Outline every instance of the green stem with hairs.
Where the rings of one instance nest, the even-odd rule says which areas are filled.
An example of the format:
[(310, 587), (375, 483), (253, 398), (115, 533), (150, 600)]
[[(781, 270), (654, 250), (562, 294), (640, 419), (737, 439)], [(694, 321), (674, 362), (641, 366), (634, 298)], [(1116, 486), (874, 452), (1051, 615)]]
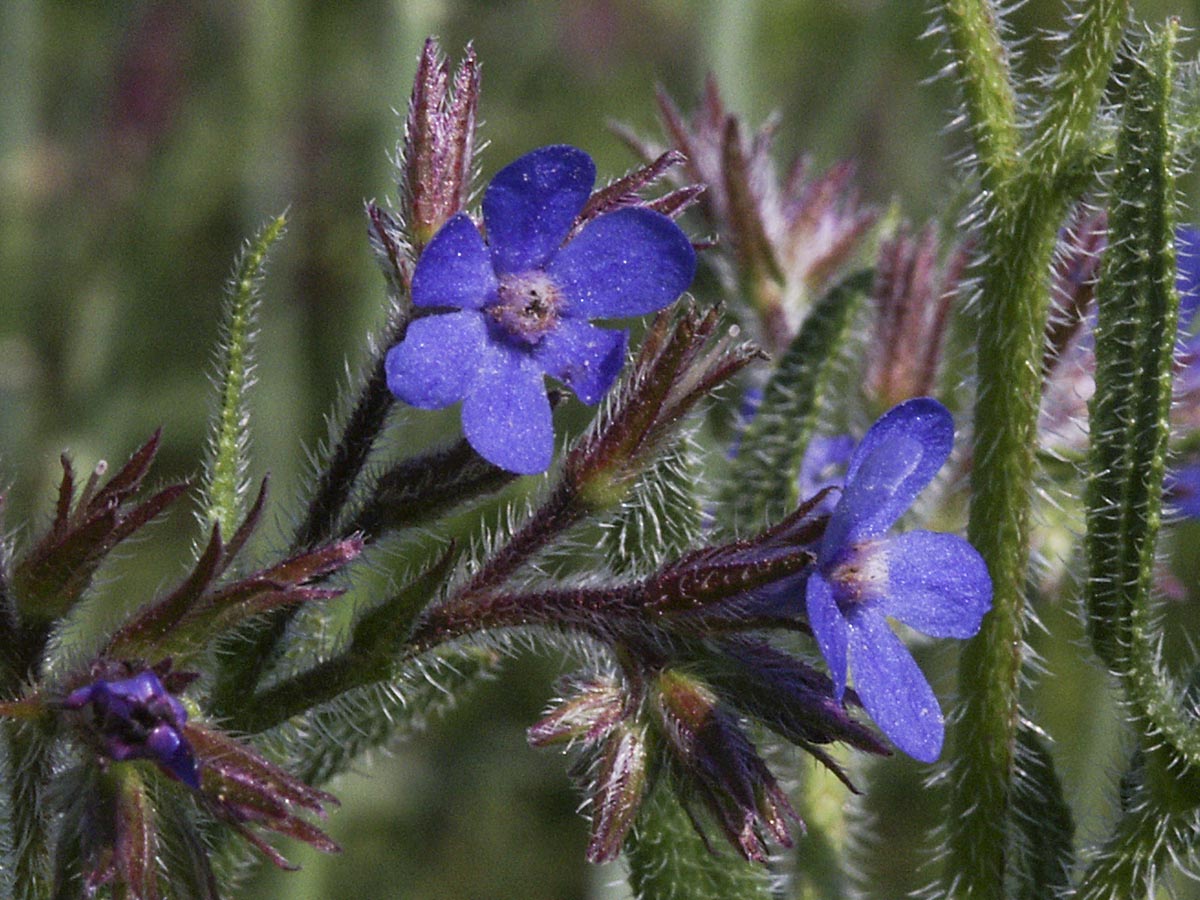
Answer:
[(1129, 3), (1101, 0), (1087, 4), (1070, 37), (1029, 153), (1016, 151), (1013, 95), (993, 7), (982, 0), (944, 0), (942, 7), (966, 100), (983, 190), (980, 212), (980, 310), (977, 343), (978, 393), (975, 410), (970, 540), (986, 560), (994, 584), (993, 607), (978, 635), (964, 649), (960, 664), (961, 714), (953, 729), (954, 765), (945, 887), (950, 896), (1002, 899), (1008, 873), (1019, 677), (1024, 655), (1025, 596), (1029, 555), (1029, 520), (1044, 333), (1049, 305), (1048, 276), (1058, 228), (1079, 184), (1078, 173), (1090, 169), (1083, 156), (1095, 114), (1126, 18)]

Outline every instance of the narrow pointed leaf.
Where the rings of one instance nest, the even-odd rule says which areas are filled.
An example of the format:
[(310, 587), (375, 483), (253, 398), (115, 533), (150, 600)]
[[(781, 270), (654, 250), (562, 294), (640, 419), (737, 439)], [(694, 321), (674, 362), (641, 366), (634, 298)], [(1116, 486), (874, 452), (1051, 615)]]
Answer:
[(662, 564), (665, 560), (685, 552), (695, 544), (700, 533), (701, 509), (696, 489), (697, 480), (686, 442), (670, 449), (650, 466), (639, 478), (623, 503), (615, 520), (605, 528), (602, 548), (613, 571), (619, 573), (642, 574)]
[(1179, 701), (1179, 691), (1159, 663), (1150, 605), (1156, 559), (1155, 548), (1161, 517), (1179, 303), (1176, 287), (1174, 208), (1175, 196), (1173, 137), (1169, 122), (1173, 46), (1179, 24), (1169, 25), (1132, 58), (1109, 215), (1110, 240), (1097, 296), (1096, 391), (1092, 406), (1092, 446), (1088, 492), (1088, 608), (1090, 633), (1098, 655), (1123, 675), (1131, 701), (1147, 722), (1146, 729), (1191, 765), (1200, 764), (1200, 727)]
[(1049, 750), (1040, 734), (1026, 723), (1018, 732), (1017, 777), (1014, 786), (1014, 824), (1018, 836), (1014, 864), (1016, 880), (1016, 900), (1031, 900), (1064, 894), (1069, 885), (1074, 858), (1074, 822)]
[(776, 521), (796, 507), (798, 474), (803, 453), (813, 433), (819, 413), (818, 400), (846, 343), (857, 311), (870, 288), (873, 275), (866, 270), (852, 274), (833, 288), (813, 309), (800, 332), (784, 354), (764, 390), (762, 403), (744, 435), (720, 504), (727, 521), (757, 528), (765, 521)]
[(766, 900), (772, 896), (770, 888), (771, 876), (766, 867), (742, 860), (729, 851), (714, 852), (698, 834), (691, 820), (667, 785), (660, 783), (643, 806), (637, 823), (625, 842), (630, 884), (638, 900)]
[(254, 381), (254, 354), (255, 325), (266, 258), (271, 246), (283, 235), (286, 218), (281, 215), (266, 224), (240, 254), (227, 294), (219, 368), (217, 373), (218, 405), (211, 426), (203, 505), (203, 512), (207, 523), (220, 525), (225, 534), (234, 534), (243, 515), (247, 485), (249, 434), (248, 393)]

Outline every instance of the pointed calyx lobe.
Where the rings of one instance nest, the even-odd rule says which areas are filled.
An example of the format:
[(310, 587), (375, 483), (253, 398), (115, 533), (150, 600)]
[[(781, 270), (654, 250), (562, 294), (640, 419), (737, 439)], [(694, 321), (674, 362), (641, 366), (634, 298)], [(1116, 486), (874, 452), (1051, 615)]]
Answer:
[(685, 234), (666, 216), (644, 205), (628, 205), (595, 214), (575, 230), (591, 195), (596, 170), (588, 154), (570, 146), (549, 146), (529, 153), (497, 173), (483, 200), (483, 232), (462, 212), (449, 219), (420, 256), (411, 286), (415, 306), (433, 313), (413, 321), (404, 340), (388, 353), (386, 364), (389, 389), (408, 404), (433, 410), (462, 400), (463, 429), (468, 441), (484, 458), (510, 471), (528, 475), (546, 470), (553, 456), (553, 430), (543, 377), (549, 375), (568, 385), (583, 402), (596, 404), (615, 379), (624, 361), (628, 332), (590, 325), (591, 318), (624, 318), (658, 310), (674, 301), (691, 282), (696, 256)]
[(12, 584), (20, 614), (32, 620), (51, 620), (68, 611), (90, 586), (93, 576), (110, 551), (162, 512), (186, 490), (185, 484), (170, 485), (139, 504), (132, 503), (149, 470), (158, 449), (161, 434), (157, 433), (133, 455), (126, 465), (101, 486), (101, 480), (107, 468), (103, 462), (99, 464), (76, 496), (75, 472), (66, 454), (62, 459), (63, 473), (54, 517), (48, 530), (17, 563), (13, 571)]

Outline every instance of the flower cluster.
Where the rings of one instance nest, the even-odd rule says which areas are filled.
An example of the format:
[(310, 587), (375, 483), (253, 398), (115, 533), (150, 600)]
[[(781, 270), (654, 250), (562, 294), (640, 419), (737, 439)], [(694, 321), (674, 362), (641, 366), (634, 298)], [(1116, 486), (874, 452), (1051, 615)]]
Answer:
[(584, 403), (596, 404), (612, 384), (624, 362), (628, 332), (594, 326), (588, 319), (637, 317), (672, 303), (691, 284), (696, 258), (689, 240), (670, 218), (648, 207), (624, 207), (581, 221), (595, 182), (595, 167), (587, 153), (569, 146), (549, 146), (529, 153), (501, 170), (489, 185), (483, 200), (483, 232), (465, 212), (450, 218), (421, 254), (411, 283), (415, 307), (435, 313), (412, 322), (404, 340), (389, 352), (386, 365), (388, 384), (394, 395), (413, 406), (434, 410), (462, 400), (463, 430), (469, 442), (484, 458), (510, 471), (525, 474), (543, 472), (551, 463), (554, 441), (544, 376), (549, 375), (569, 386)]
[[(886, 625), (890, 616), (932, 636), (966, 638), (976, 633), (991, 602), (991, 581), (980, 555), (961, 537), (920, 530), (889, 538), (886, 533), (943, 466), (951, 450), (954, 425), (947, 409), (930, 398), (919, 398), (900, 404), (876, 422), (850, 455), (843, 487), (830, 512), (823, 505), (839, 488), (827, 487), (774, 527), (754, 537), (689, 552), (641, 581), (600, 588), (565, 588), (529, 594), (496, 590), (477, 577), (459, 596), (425, 611), (415, 628), (413, 642), (430, 646), (468, 634), (534, 627), (570, 628), (612, 648), (617, 673), (590, 673), (569, 681), (564, 699), (529, 732), (532, 743), (575, 745), (583, 757), (577, 771), (592, 808), (591, 859), (613, 858), (654, 782), (663, 777), (673, 784), (697, 824), (710, 820), (746, 859), (766, 859), (766, 841), (790, 843), (788, 823), (799, 819), (740, 723), (755, 720), (816, 758), (849, 785), (848, 777), (822, 746), (836, 740), (867, 752), (886, 753), (885, 745), (852, 716), (859, 704), (899, 749), (927, 763), (940, 756), (944, 722), (937, 698), (900, 639)], [(771, 633), (810, 631), (829, 666), (829, 677), (770, 643)], [(591, 446), (605, 446), (603, 431)]]
[[(106, 465), (100, 464), (75, 497), (75, 469), (64, 456), (57, 512), (45, 534), (13, 564), (6, 582), (14, 587), (17, 601), (3, 611), (7, 660), (23, 667), (29, 681), (14, 683), (5, 667), (0, 723), (5, 728), (40, 727), (46, 735), (62, 736), (81, 749), (83, 764), (65, 771), (62, 787), (79, 813), (66, 830), (77, 829), (82, 875), (89, 891), (114, 883), (133, 897), (159, 897), (159, 858), (166, 829), (200, 845), (196, 822), (163, 824), (150, 767), (130, 765), (145, 761), (185, 789), (195, 804), (236, 832), (281, 867), (290, 865), (252, 826), (296, 838), (329, 853), (339, 848), (305, 816), (323, 816), (335, 797), (309, 786), (250, 747), (227, 736), (205, 721), (208, 703), (196, 703), (191, 715), (181, 696), (201, 675), (175, 666), (207, 659), (215, 643), (263, 612), (336, 597), (343, 590), (314, 584), (358, 556), (362, 544), (357, 538), (317, 546), (242, 577), (225, 578), (260, 520), (266, 498), (265, 485), (228, 543), (215, 525), (205, 551), (179, 585), (134, 611), (112, 631), (99, 653), (83, 668), (75, 660), (61, 680), (46, 678), (42, 661), (51, 631), (45, 626), (48, 616), (68, 612), (87, 594), (92, 578), (113, 548), (184, 494), (185, 485), (170, 485), (142, 502), (136, 498), (158, 451), (157, 434), (105, 481)], [(215, 879), (206, 860), (197, 861), (196, 876), (210, 888)]]
[[(442, 686), (430, 672), (442, 666), (462, 683), (494, 666), (509, 633), (536, 634), (582, 652), (584, 671), (564, 680), (563, 697), (527, 732), (531, 744), (567, 746), (580, 760), (572, 770), (590, 804), (589, 860), (612, 861), (629, 843), (652, 791), (670, 791), (704, 840), (718, 833), (746, 860), (767, 863), (774, 845), (790, 846), (802, 819), (760, 747), (775, 738), (808, 754), (852, 791), (857, 790), (834, 744), (881, 756), (893, 746), (923, 762), (939, 758), (944, 724), (938, 700), (889, 618), (934, 637), (970, 638), (991, 606), (991, 580), (981, 556), (960, 536), (922, 531), (887, 534), (948, 460), (955, 436), (950, 411), (928, 396), (904, 401), (882, 416), (856, 445), (850, 436), (808, 439), (812, 429), (770, 435), (790, 450), (779, 479), (804, 497), (757, 516), (771, 523), (746, 537), (695, 487), (686, 427), (707, 399), (768, 357), (713, 305), (678, 300), (695, 276), (696, 248), (674, 219), (696, 202), (725, 236), (767, 350), (841, 343), (842, 326), (793, 343), (810, 301), (857, 252), (877, 216), (857, 202), (847, 165), (811, 180), (803, 162), (779, 185), (770, 166), (770, 128), (748, 138), (710, 84), (705, 110), (689, 125), (664, 96), (661, 111), (676, 146), (599, 190), (592, 158), (571, 145), (541, 146), (498, 171), (483, 195), (480, 217), (464, 210), (472, 194), (480, 70), (472, 51), (454, 73), (431, 40), (420, 58), (399, 154), (399, 210), (368, 204), (369, 234), (388, 280), (390, 311), (359, 393), (334, 437), (297, 526), (253, 565), (246, 561), (267, 507), (266, 478), (253, 495), (247, 426), (255, 284), (281, 218), (248, 247), (233, 282), (198, 538), (181, 580), (126, 611), (88, 644), (90, 659), (63, 640), (110, 552), (188, 492), (180, 483), (138, 500), (160, 442), (157, 434), (110, 478), (103, 463), (80, 485), (67, 458), (50, 526), (24, 552), (0, 538), (0, 754), (14, 783), (0, 806), (41, 834), (30, 840), (55, 897), (73, 889), (153, 900), (164, 893), (216, 898), (221, 890), (206, 848), (231, 832), (283, 868), (290, 864), (266, 838), (282, 834), (329, 853), (340, 849), (318, 825), (336, 799), (315, 786), (391, 735), (399, 706), (429, 712), (410, 684)], [(864, 393), (877, 405), (933, 388), (962, 251), (940, 268), (931, 230), (916, 239), (903, 230), (883, 246), (875, 291), (877, 330)], [(553, 464), (556, 443), (548, 376), (600, 411), (569, 445), (525, 517), (514, 514), (487, 539), (455, 541), (433, 551), (405, 543), (408, 580), (377, 597), (379, 578), (329, 617), (311, 608), (344, 595), (338, 579), (370, 544), (408, 528), (428, 534), (447, 524), (447, 516)], [(462, 441), (421, 454), (400, 455), (383, 434), (396, 399), (425, 410), (461, 403)], [(553, 577), (542, 553), (563, 547), (581, 525), (605, 525), (603, 575)], [(777, 369), (764, 396), (816, 394), (821, 375), (793, 370), (794, 352)], [(849, 323), (871, 280), (859, 272), (830, 293)], [(709, 185), (685, 184), (649, 200), (642, 192), (677, 167)], [(656, 313), (631, 353), (630, 331), (609, 322)], [(825, 301), (812, 319), (832, 323)]]

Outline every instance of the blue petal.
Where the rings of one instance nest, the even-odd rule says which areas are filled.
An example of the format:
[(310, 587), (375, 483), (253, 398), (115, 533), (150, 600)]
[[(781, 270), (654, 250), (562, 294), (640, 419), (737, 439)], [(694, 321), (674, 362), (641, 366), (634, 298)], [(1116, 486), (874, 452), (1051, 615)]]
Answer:
[(192, 750), (186, 739), (170, 725), (162, 724), (152, 730), (146, 741), (145, 757), (156, 761), (163, 769), (188, 786), (198, 790), (200, 786), (199, 776)]
[(921, 632), (936, 637), (969, 638), (978, 632), (982, 618), (991, 607), (992, 583), (984, 560), (971, 544), (957, 535), (922, 531), (913, 531), (879, 542), (877, 552), (886, 553), (887, 590), (877, 609)]
[(499, 274), (517, 273), (543, 267), (560, 246), (589, 196), (595, 179), (595, 165), (583, 150), (564, 145), (541, 147), (521, 157), (500, 171), (490, 183), (483, 200), (483, 214), (495, 272)]
[(854, 687), (866, 711), (885, 734), (901, 751), (922, 762), (934, 762), (940, 754), (944, 733), (943, 717), (935, 695), (905, 645), (890, 629), (883, 616), (873, 609), (865, 608), (849, 616), (848, 625), (850, 665), (854, 673)]
[(470, 386), (462, 407), (463, 430), (468, 441), (480, 455), (497, 466), (519, 474), (537, 474), (548, 468), (553, 455), (553, 434), (551, 410), (546, 394), (543, 374), (526, 354), (506, 346), (488, 344), (485, 349), (476, 377)]
[(1182, 331), (1188, 331), (1200, 304), (1200, 232), (1195, 229), (1179, 227), (1176, 232), (1177, 270), (1177, 288), (1180, 294), (1179, 327)]
[[(814, 436), (810, 441), (802, 457), (797, 483), (799, 497), (805, 499), (813, 497), (826, 488), (843, 486), (842, 473), (856, 444), (851, 435), (842, 434), (833, 436)], [(826, 496), (813, 512), (829, 512), (836, 504), (839, 495), (835, 492)]]
[(806, 607), (810, 627), (828, 666), (838, 701), (843, 697), (847, 679), (847, 623), (836, 602), (832, 588), (828, 581), (816, 571), (808, 577), (806, 592)]
[(624, 331), (599, 328), (577, 319), (562, 318), (557, 327), (547, 333), (534, 349), (534, 357), (543, 370), (571, 388), (584, 403), (595, 404), (609, 389), (624, 363), (628, 333)]
[(1193, 462), (1166, 474), (1164, 490), (1171, 514), (1193, 519), (1200, 519), (1200, 463)]
[(695, 252), (686, 236), (672, 220), (657, 212), (642, 208), (627, 208), (600, 216), (591, 222), (550, 261), (547, 270), (568, 301), (572, 315), (616, 318), (641, 315), (658, 310), (670, 304), (691, 285), (696, 265)]
[(954, 426), (949, 412), (938, 401), (928, 398), (917, 398), (898, 405), (883, 416), (870, 428), (850, 459), (845, 482), (846, 487), (833, 513), (822, 542), (821, 564), (828, 563), (848, 544), (880, 535), (893, 524), (932, 479), (948, 457), (953, 444)]
[(442, 408), (463, 398), (478, 370), (486, 341), (486, 324), (481, 314), (469, 311), (436, 315), (415, 320), (409, 325), (405, 339), (390, 350), (385, 358), (385, 370), (389, 389), (397, 397), (410, 405), (425, 409)]
[(437, 233), (419, 257), (413, 276), (411, 294), (414, 305), (421, 307), (450, 307), (462, 309), (479, 309), (494, 296), (498, 285), (487, 246), (474, 223), (466, 214), (460, 213), (451, 218)]

